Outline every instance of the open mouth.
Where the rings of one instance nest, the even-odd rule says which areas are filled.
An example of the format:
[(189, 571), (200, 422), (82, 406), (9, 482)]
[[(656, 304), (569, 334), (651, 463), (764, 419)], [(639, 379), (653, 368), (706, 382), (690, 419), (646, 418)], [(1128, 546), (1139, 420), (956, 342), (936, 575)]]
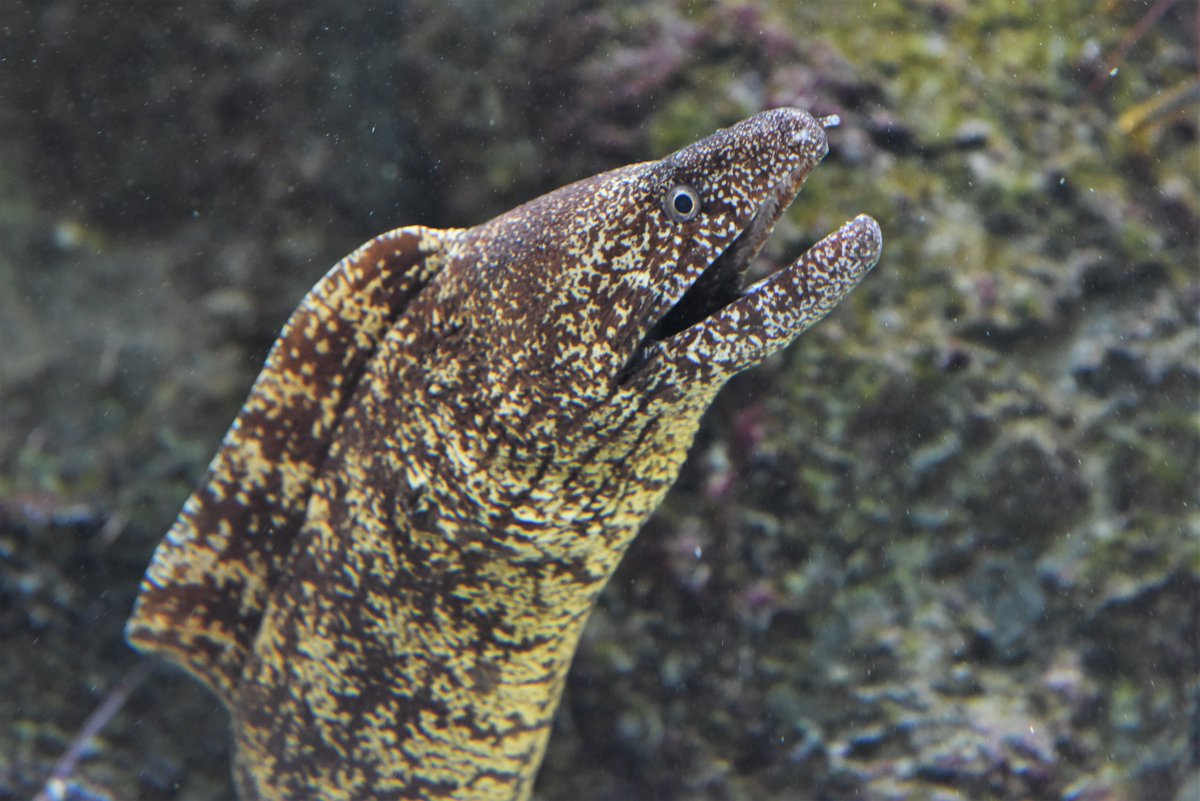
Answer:
[(650, 352), (658, 344), (711, 318), (723, 309), (745, 296), (743, 285), (747, 268), (769, 237), (776, 223), (798, 192), (813, 165), (803, 164), (779, 181), (770, 191), (749, 223), (727, 248), (716, 258), (647, 333), (617, 378), (617, 384), (623, 384), (647, 361)]
[[(820, 129), (837, 125), (836, 117), (816, 119), (804, 114), (787, 145), (802, 145), (799, 162), (773, 185), (744, 229), (705, 269), (651, 327), (616, 378), (623, 385), (638, 375), (663, 375), (676, 382), (685, 377), (706, 386), (748, 368), (781, 349), (831, 311), (878, 261), (883, 240), (877, 221), (860, 214), (814, 244), (799, 257), (749, 286), (744, 286), (747, 269), (827, 148)], [(643, 373), (651, 365), (658, 365), (652, 373)]]
[(707, 319), (744, 295), (743, 282), (748, 266), (764, 245), (778, 220), (794, 198), (808, 171), (808, 166), (804, 165), (789, 173), (772, 188), (754, 216), (746, 227), (718, 258), (714, 260), (646, 335), (642, 347), (667, 339)]

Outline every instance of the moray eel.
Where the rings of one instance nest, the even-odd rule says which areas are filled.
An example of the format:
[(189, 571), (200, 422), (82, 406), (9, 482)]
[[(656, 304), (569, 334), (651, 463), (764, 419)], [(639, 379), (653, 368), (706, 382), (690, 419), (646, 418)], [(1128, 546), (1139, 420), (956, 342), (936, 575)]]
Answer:
[(727, 379), (779, 350), (832, 309), (879, 259), (882, 238), (876, 221), (861, 215), (820, 241), (795, 262), (749, 287), (741, 286), (747, 265), (828, 147), (824, 126), (805, 111), (787, 108), (764, 112), (657, 161), (630, 165), (568, 185), (472, 229), (400, 228), (375, 238), (334, 266), (294, 311), (204, 479), (153, 556), (126, 632), (132, 645), (177, 662), (214, 691), (232, 713), (236, 782), (242, 799), (528, 799), (576, 645), (595, 601), (636, 532), (675, 479), (706, 407)]

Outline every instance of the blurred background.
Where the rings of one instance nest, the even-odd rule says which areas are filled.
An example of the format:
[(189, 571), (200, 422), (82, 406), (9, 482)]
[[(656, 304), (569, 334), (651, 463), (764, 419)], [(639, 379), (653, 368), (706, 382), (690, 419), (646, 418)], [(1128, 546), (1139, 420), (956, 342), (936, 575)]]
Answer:
[[(669, 152), (764, 108), (790, 104), (841, 117), (826, 158), (769, 244), (766, 261), (783, 262), (859, 211), (877, 217), (886, 237), (881, 264), (837, 311), (778, 358), (732, 382), (711, 409), (677, 486), (637, 540), (606, 591), (581, 644), (536, 793), (539, 799), (1041, 799), (1193, 801), (1200, 797), (1200, 110), (1198, 3), (1129, 0), (832, 2), (539, 0), (530, 2), (202, 0), (189, 3), (7, 0), (0, 9), (0, 799), (32, 798), (92, 711), (138, 660), (120, 633), (150, 554), (202, 473), (289, 312), (327, 267), (367, 238), (398, 225), (468, 226), (581, 176)], [(164, 666), (141, 684), (61, 784), (72, 799), (229, 799), (228, 717), (199, 684)]]

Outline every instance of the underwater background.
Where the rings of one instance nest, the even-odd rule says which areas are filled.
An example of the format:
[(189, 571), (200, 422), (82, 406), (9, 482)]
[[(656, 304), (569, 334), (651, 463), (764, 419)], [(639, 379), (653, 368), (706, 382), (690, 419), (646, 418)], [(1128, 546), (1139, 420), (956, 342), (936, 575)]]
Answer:
[[(1089, 1), (727, 2), (369, 2), (7, 0), (0, 9), (0, 800), (33, 798), (89, 715), (139, 660), (120, 635), (148, 558), (215, 451), (287, 314), (322, 273), (361, 242), (396, 225), (469, 226), (569, 181), (633, 161), (658, 157), (764, 108), (788, 104), (842, 117), (826, 158), (768, 244), (768, 260), (783, 261), (859, 211), (879, 219), (886, 243), (880, 265), (836, 311), (779, 357), (731, 382), (710, 411), (677, 485), (631, 548), (594, 613), (577, 655), (535, 795), (541, 799), (1039, 799), (1195, 801), (1200, 794), (1200, 9), (1196, 2)], [(141, 683), (64, 781), (67, 798), (229, 799), (228, 719), (215, 698), (182, 673), (163, 666)]]

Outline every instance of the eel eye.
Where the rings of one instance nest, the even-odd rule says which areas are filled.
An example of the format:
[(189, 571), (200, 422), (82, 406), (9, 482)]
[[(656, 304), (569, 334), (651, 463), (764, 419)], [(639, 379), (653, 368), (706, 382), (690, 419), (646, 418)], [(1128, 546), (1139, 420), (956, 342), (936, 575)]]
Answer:
[(699, 212), (701, 204), (700, 197), (697, 191), (690, 186), (681, 184), (669, 189), (664, 198), (664, 208), (669, 218), (676, 222), (685, 222), (694, 218)]

